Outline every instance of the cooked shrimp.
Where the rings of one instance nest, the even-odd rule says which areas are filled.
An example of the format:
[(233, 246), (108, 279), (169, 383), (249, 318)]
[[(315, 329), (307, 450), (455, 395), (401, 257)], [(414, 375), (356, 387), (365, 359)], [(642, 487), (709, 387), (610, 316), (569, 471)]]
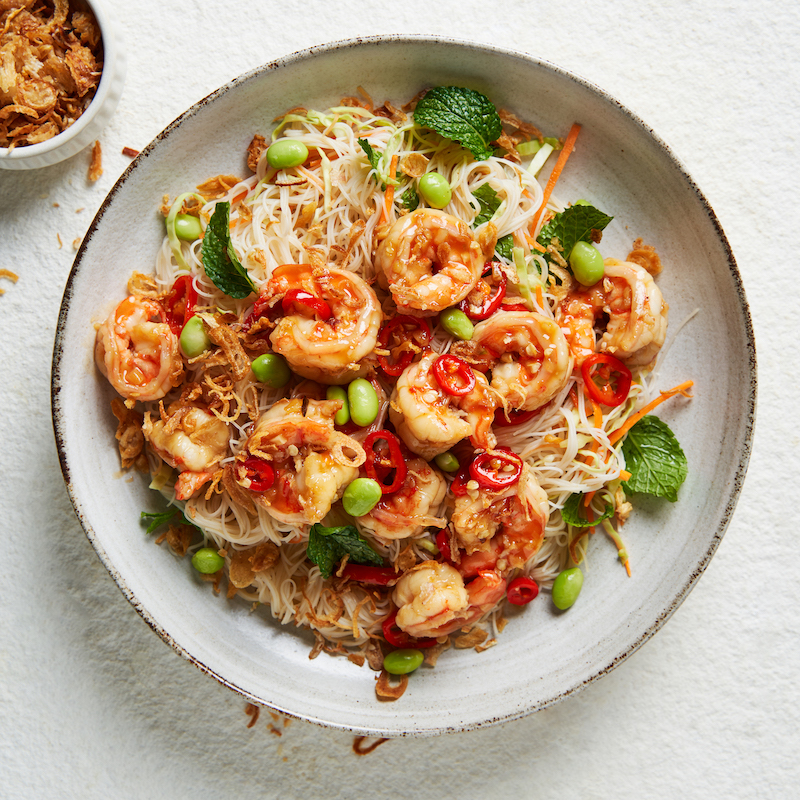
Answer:
[(392, 226), (378, 248), (375, 260), (380, 286), (390, 291), (401, 314), (432, 315), (460, 302), (472, 291), (480, 277), (487, 257), (467, 225), (458, 219), (435, 209), (420, 209), (398, 219)]
[(343, 384), (366, 374), (369, 365), (358, 363), (375, 348), (382, 317), (380, 306), (374, 291), (361, 277), (347, 270), (332, 268), (315, 268), (305, 264), (279, 266), (261, 292), (258, 303), (262, 308), (278, 306), (291, 289), (303, 289), (328, 308), (330, 316), (324, 319), (310, 307), (291, 310), (279, 319), (270, 335), (273, 348), (287, 359), (293, 371), (304, 377), (330, 384)]
[(393, 601), (398, 608), (396, 623), (399, 628), (415, 638), (437, 637), (446, 635), (475, 622), (495, 607), (505, 595), (506, 583), (497, 572), (484, 571), (466, 586), (462, 577), (455, 568), (447, 564), (429, 560), (418, 564), (403, 575), (396, 585), (393, 594)]
[(181, 381), (183, 373), (178, 337), (170, 330), (162, 306), (154, 299), (131, 295), (121, 302), (97, 331), (95, 358), (99, 369), (121, 396), (129, 400), (151, 401), (160, 399)]
[(421, 458), (407, 461), (408, 470), (405, 482), (399, 490), (383, 497), (372, 510), (365, 515), (358, 518), (359, 524), (375, 535), (385, 539), (395, 539), (416, 536), (429, 526), (442, 527), (446, 526), (446, 520), (432, 515), (438, 508), (445, 497), (447, 485), (441, 473)]
[(493, 364), (491, 385), (503, 401), (505, 408), (531, 411), (541, 407), (554, 397), (564, 386), (572, 373), (573, 361), (566, 338), (556, 322), (537, 313), (518, 311), (496, 313), (475, 327), (472, 340), (490, 350), (499, 359)]
[(206, 410), (193, 406), (179, 406), (172, 404), (160, 419), (152, 420), (149, 412), (145, 413), (142, 430), (153, 451), (172, 467), (181, 470), (175, 489), (177, 499), (184, 500), (196, 493), (213, 475), (213, 470), (228, 453), (229, 433), (227, 424)]
[[(632, 366), (646, 365), (654, 360), (665, 340), (667, 324), (668, 307), (652, 277), (643, 267), (633, 263), (605, 259), (605, 277), (593, 286), (567, 296), (557, 311), (557, 319), (565, 334), (578, 366), (593, 352), (607, 352), (625, 361)], [(607, 315), (608, 322), (598, 344), (595, 340), (595, 323), (603, 314)]]
[(237, 482), (248, 489), (251, 483), (241, 465), (250, 454), (270, 462), (275, 472), (275, 483), (263, 492), (252, 492), (253, 499), (262, 506), (277, 520), (291, 524), (317, 523), (326, 515), (334, 502), (340, 498), (348, 484), (358, 476), (358, 468), (367, 458), (361, 445), (350, 437), (334, 429), (333, 417), (342, 406), (339, 400), (316, 401), (305, 398), (281, 399), (259, 418), (241, 453), (238, 457)]
[(506, 489), (495, 491), (481, 488), (473, 489), (466, 495), (455, 498), (455, 508), (451, 519), (458, 543), (462, 546), (469, 558), (472, 554), (487, 550), (493, 553), (492, 567), (496, 564), (501, 573), (520, 567), (538, 551), (544, 538), (544, 531), (549, 515), (548, 497), (525, 464), (519, 481)]
[(390, 399), (389, 417), (399, 435), (411, 451), (429, 460), (468, 436), (476, 448), (491, 449), (497, 444), (491, 428), (497, 401), (484, 375), (475, 371), (476, 385), (466, 396), (451, 396), (440, 387), (432, 371), (438, 354), (433, 352), (425, 355), (421, 360), (410, 365), (400, 376)]

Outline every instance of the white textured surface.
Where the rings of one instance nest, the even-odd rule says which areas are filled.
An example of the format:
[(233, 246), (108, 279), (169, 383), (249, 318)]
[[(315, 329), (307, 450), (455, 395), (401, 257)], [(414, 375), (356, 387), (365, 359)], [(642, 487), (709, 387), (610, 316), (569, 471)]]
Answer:
[[(796, 296), (797, 132), (800, 121), (795, 48), (800, 44), (799, 16), (782, 4), (683, 3), (679, 8), (641, 2), (571, 3), (566, 15), (554, 7), (510, 1), (498, 13), (477, 2), (407, 3), (382, 10), (310, 0), (272, 4), (212, 0), (174, 5), (133, 0), (110, 3), (124, 32), (129, 70), (122, 102), (103, 137), (105, 174), (96, 185), (86, 184), (87, 153), (39, 172), (0, 174), (0, 266), (21, 275), (16, 286), (1, 278), (0, 317), (4, 578), (0, 586), (0, 757), (4, 773), (0, 795), (11, 797), (137, 797), (338, 796), (495, 797), (512, 790), (525, 797), (671, 797), (788, 798), (797, 796), (799, 628), (795, 608), (799, 570), (793, 525), (800, 462), (796, 424), (799, 318)], [(760, 365), (759, 421), (750, 472), (733, 522), (715, 558), (692, 594), (662, 630), (626, 663), (576, 697), (517, 723), (464, 735), (389, 742), (364, 760), (351, 755), (351, 737), (295, 722), (279, 738), (270, 732), (267, 713), (249, 730), (243, 701), (182, 660), (152, 634), (119, 592), (89, 546), (72, 511), (60, 475), (49, 416), (49, 365), (59, 303), (74, 252), (71, 242), (84, 233), (99, 204), (127, 163), (122, 146), (141, 147), (186, 107), (239, 73), (294, 50), (329, 40), (385, 32), (433, 33), (511, 47), (552, 61), (602, 86), (650, 124), (681, 158), (715, 209), (736, 254), (753, 313)]]

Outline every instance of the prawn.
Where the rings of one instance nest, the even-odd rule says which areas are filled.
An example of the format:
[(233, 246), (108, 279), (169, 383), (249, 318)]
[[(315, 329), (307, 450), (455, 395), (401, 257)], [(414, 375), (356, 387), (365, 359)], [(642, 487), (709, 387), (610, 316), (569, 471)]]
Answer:
[(515, 484), (498, 491), (481, 488), (469, 489), (466, 495), (456, 498), (451, 521), (457, 540), (467, 554), (458, 566), (464, 575), (478, 568), (495, 567), (502, 573), (521, 567), (538, 552), (544, 538), (544, 531), (549, 515), (548, 499), (527, 465), (523, 464), (523, 470), (519, 480)]
[[(647, 270), (635, 263), (619, 261), (605, 258), (605, 276), (592, 287), (568, 295), (559, 307), (556, 318), (564, 333), (578, 365), (594, 352), (608, 352), (632, 366), (643, 366), (652, 362), (666, 339), (668, 308), (658, 287)], [(605, 314), (608, 320), (599, 342), (596, 343), (595, 324)]]
[(446, 520), (431, 515), (441, 504), (446, 494), (447, 484), (440, 472), (420, 457), (407, 461), (407, 474), (404, 484), (396, 491), (381, 498), (371, 511), (358, 518), (360, 525), (374, 535), (386, 539), (396, 539), (416, 536), (429, 526), (442, 527), (446, 526)]
[(502, 400), (505, 408), (533, 411), (546, 404), (564, 387), (572, 372), (573, 360), (567, 340), (556, 322), (538, 313), (519, 311), (501, 311), (475, 326), (472, 340), (490, 351), (497, 359), (492, 368), (491, 386)]
[(434, 209), (419, 209), (398, 219), (390, 228), (377, 250), (375, 261), (380, 286), (390, 291), (400, 314), (430, 316), (460, 302), (474, 289), (481, 275), (487, 256), (467, 225), (455, 217)]
[(482, 571), (475, 579), (465, 585), (463, 577), (452, 565), (430, 560), (415, 565), (399, 579), (394, 589), (392, 598), (397, 608), (396, 625), (414, 638), (441, 637), (472, 624), (489, 612), (502, 600), (506, 592), (506, 582), (497, 572), (489, 570)]
[[(343, 384), (366, 374), (369, 365), (358, 363), (374, 349), (382, 319), (381, 308), (374, 291), (361, 277), (347, 270), (303, 265), (282, 265), (276, 269), (261, 292), (255, 308), (259, 310), (284, 306), (285, 314), (278, 319), (269, 337), (274, 350), (286, 358), (294, 372), (306, 378), (328, 384)], [(303, 290), (311, 299), (292, 301), (286, 299), (293, 290)]]
[(474, 388), (465, 396), (453, 396), (444, 391), (433, 374), (433, 365), (439, 355), (429, 351), (420, 361), (412, 363), (399, 377), (389, 402), (389, 417), (396, 431), (410, 450), (428, 460), (445, 451), (468, 436), (474, 446), (483, 449), (493, 449), (497, 443), (491, 428), (497, 404), (494, 394), (483, 374), (473, 370), (476, 380)]
[(213, 477), (213, 471), (228, 452), (229, 433), (227, 424), (206, 410), (195, 406), (181, 406), (172, 403), (160, 419), (152, 420), (149, 412), (145, 413), (142, 428), (143, 433), (151, 448), (160, 458), (172, 467), (181, 470), (175, 485), (176, 499), (187, 500)]
[[(260, 417), (237, 458), (236, 478), (238, 483), (250, 491), (254, 501), (266, 509), (276, 520), (290, 524), (318, 523), (329, 512), (333, 503), (341, 497), (347, 485), (358, 476), (358, 468), (367, 459), (362, 446), (349, 436), (335, 430), (333, 418), (343, 404), (337, 400), (310, 400), (306, 398), (281, 399)], [(274, 484), (262, 491), (254, 491), (244, 463), (250, 455), (267, 461), (275, 474)]]
[(121, 302), (98, 329), (95, 350), (95, 359), (99, 369), (118, 393), (127, 400), (148, 402), (161, 399), (183, 379), (183, 365), (180, 353), (178, 337), (171, 331), (161, 304), (155, 299), (132, 295)]

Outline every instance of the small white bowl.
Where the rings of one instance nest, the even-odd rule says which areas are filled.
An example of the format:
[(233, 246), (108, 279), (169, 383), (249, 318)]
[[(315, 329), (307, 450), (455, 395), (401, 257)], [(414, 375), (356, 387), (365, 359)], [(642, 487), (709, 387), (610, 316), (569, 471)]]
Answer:
[(19, 146), (12, 149), (0, 147), (0, 169), (20, 170), (40, 168), (58, 163), (80, 152), (97, 138), (110, 119), (120, 99), (124, 82), (126, 61), (119, 34), (104, 3), (97, 0), (82, 0), (74, 5), (84, 6), (93, 13), (101, 32), (104, 60), (102, 75), (94, 97), (88, 107), (74, 123), (63, 132), (41, 143)]

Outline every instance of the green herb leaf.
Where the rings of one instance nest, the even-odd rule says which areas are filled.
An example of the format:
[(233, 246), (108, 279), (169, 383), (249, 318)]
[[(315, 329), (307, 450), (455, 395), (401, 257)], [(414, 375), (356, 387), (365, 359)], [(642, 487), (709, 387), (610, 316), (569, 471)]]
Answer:
[(604, 513), (592, 521), (588, 520), (585, 515), (584, 499), (586, 495), (579, 493), (570, 495), (561, 511), (562, 517), (566, 523), (574, 527), (587, 527), (594, 526), (607, 519), (614, 515), (614, 507), (609, 503), (607, 503)]
[(510, 261), (513, 257), (513, 249), (514, 243), (513, 234), (509, 234), (498, 239), (496, 244), (495, 253)]
[(365, 139), (358, 139), (357, 141), (364, 151), (371, 166), (377, 173), (380, 157), (380, 153), (373, 149), (369, 142)]
[(202, 261), (205, 272), (219, 290), (233, 298), (241, 299), (258, 290), (236, 255), (231, 242), (229, 225), (230, 219), (230, 202), (218, 203), (206, 229), (201, 250)]
[(495, 107), (484, 95), (470, 89), (454, 86), (431, 88), (419, 102), (414, 112), (415, 122), (419, 125), (430, 128), (444, 137), (456, 141), (471, 151), (476, 159), (484, 160), (494, 154), (490, 144), (502, 134), (502, 123)]
[(419, 205), (419, 196), (413, 186), (409, 186), (400, 198), (399, 203), (401, 205), (410, 211), (414, 211)]
[(676, 438), (668, 426), (657, 417), (648, 414), (637, 422), (629, 431), (623, 443), (622, 449), (625, 459), (627, 471), (631, 472), (631, 477), (624, 485), (631, 491), (667, 498), (671, 502), (677, 501), (677, 491), (686, 478), (688, 471), (688, 462)]
[(160, 527), (170, 522), (178, 514), (180, 514), (180, 524), (188, 525), (198, 530), (202, 530), (186, 518), (178, 509), (173, 508), (163, 512), (141, 512), (140, 517), (142, 521), (151, 521), (146, 530), (146, 534), (151, 534)]
[(477, 199), (480, 205), (480, 209), (472, 224), (474, 228), (490, 220), (501, 204), (501, 200), (493, 188), (488, 184), (484, 184), (471, 193)]
[(543, 247), (547, 248), (554, 238), (558, 239), (560, 249), (565, 259), (569, 257), (573, 247), (579, 241), (592, 242), (592, 230), (601, 231), (614, 219), (591, 205), (574, 205), (557, 214), (541, 231), (537, 240)]
[(313, 524), (310, 530), (307, 551), (307, 558), (317, 565), (323, 578), (329, 578), (333, 572), (336, 565), (345, 555), (349, 555), (349, 560), (354, 563), (384, 566), (384, 560), (359, 534), (356, 528), (351, 525), (336, 527), (325, 527), (319, 524)]

